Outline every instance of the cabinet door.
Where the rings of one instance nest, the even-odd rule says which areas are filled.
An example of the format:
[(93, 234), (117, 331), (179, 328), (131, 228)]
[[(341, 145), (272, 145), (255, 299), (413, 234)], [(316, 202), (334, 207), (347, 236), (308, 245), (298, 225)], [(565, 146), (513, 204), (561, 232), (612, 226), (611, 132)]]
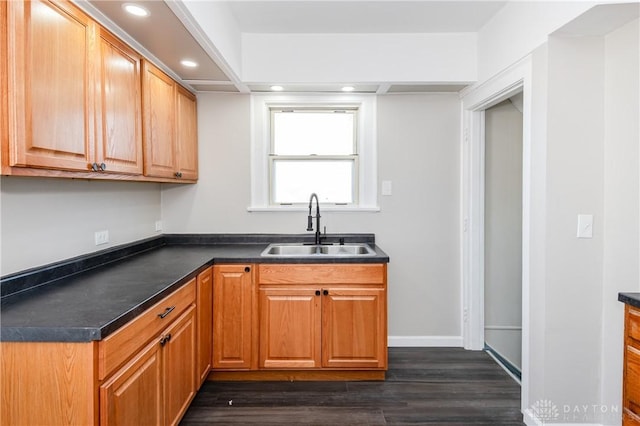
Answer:
[(98, 59), (100, 84), (98, 96), (96, 150), (96, 160), (98, 164), (105, 163), (107, 172), (114, 172), (132, 174), (142, 174), (143, 169), (142, 158), (141, 99), (140, 91), (141, 81), (141, 58), (138, 54), (105, 30), (101, 29), (99, 40), (99, 55)]
[(161, 346), (159, 341), (155, 340), (142, 350), (128, 363), (100, 387), (100, 425), (164, 425), (163, 410), (163, 375), (161, 357)]
[(143, 112), (144, 132), (143, 136), (144, 156), (144, 175), (149, 176), (174, 178), (177, 170), (175, 147), (175, 83), (172, 79), (157, 68), (143, 60)]
[(320, 352), (321, 336), (320, 305), (321, 301), (320, 290), (313, 288), (298, 288), (292, 289), (259, 289), (260, 328), (260, 355), (259, 364), (261, 368), (313, 368), (320, 367), (321, 351)]
[(198, 178), (198, 153), (197, 130), (197, 118), (196, 97), (188, 91), (180, 86), (177, 86), (176, 107), (176, 135), (177, 167), (181, 179), (190, 179), (194, 180)]
[(92, 161), (93, 140), (94, 68), (90, 53), (91, 46), (95, 43), (96, 25), (90, 18), (69, 2), (36, 0), (32, 1), (8, 1), (7, 5), (9, 41), (8, 51), (9, 139), (9, 165), (71, 170), (88, 170)]
[(196, 346), (196, 316), (195, 308), (193, 305), (163, 333), (166, 342), (163, 348), (163, 362), (165, 406), (166, 424), (171, 425), (177, 425), (197, 391)]
[(382, 368), (387, 366), (386, 335), (386, 297), (383, 289), (323, 289), (322, 304), (322, 367)]
[(198, 336), (197, 343), (198, 363), (199, 383), (202, 384), (207, 377), (210, 371), (212, 363), (212, 353), (213, 323), (212, 312), (213, 306), (212, 293), (213, 275), (212, 268), (209, 268), (197, 276), (197, 314)]
[(250, 369), (252, 359), (252, 330), (253, 278), (252, 268), (247, 265), (215, 265), (214, 270), (213, 297), (213, 314), (214, 318), (213, 329), (213, 368), (218, 369)]

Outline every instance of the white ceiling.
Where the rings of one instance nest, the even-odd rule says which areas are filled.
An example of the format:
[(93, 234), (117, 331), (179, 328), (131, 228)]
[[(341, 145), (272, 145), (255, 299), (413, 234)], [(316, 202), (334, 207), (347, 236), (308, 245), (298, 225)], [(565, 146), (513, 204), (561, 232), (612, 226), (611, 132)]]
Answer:
[(228, 3), (236, 19), (241, 32), (250, 33), (416, 33), (477, 32), (507, 1), (387, 1), (378, 0), (340, 1), (333, 0), (315, 1), (296, 0), (282, 1), (222, 1)]
[[(284, 1), (262, 0), (207, 0), (227, 4), (241, 33), (304, 33), (309, 34), (332, 33), (364, 34), (477, 32), (501, 8), (505, 5), (507, 1), (481, 0), (464, 1), (458, 0), (439, 1), (425, 0), (398, 1), (380, 0), (292, 0)], [(165, 70), (191, 87), (194, 91), (220, 91), (237, 92), (238, 88), (214, 61), (167, 5), (163, 0), (137, 0), (151, 11), (151, 16), (143, 19), (130, 16), (123, 11), (121, 4), (135, 0), (74, 0), (82, 7), (100, 18), (102, 22), (140, 50), (145, 55), (165, 66)], [(443, 91), (458, 91), (464, 86), (454, 85), (436, 85), (417, 83), (399, 85), (392, 82), (382, 82), (376, 85), (356, 86), (356, 91), (367, 93)], [(310, 84), (296, 86), (292, 91), (339, 91), (339, 86)], [(195, 69), (185, 68), (179, 64), (182, 58), (195, 59), (200, 65)], [(266, 86), (250, 86), (248, 90), (261, 91), (269, 90)]]

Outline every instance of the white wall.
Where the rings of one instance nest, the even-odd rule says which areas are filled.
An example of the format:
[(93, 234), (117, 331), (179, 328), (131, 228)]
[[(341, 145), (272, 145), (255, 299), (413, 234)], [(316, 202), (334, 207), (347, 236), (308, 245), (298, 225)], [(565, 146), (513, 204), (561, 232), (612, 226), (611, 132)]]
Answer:
[(548, 35), (593, 6), (597, 2), (583, 1), (528, 1), (510, 1), (488, 22), (481, 29), (478, 33), (478, 81), (483, 82), (527, 55), (547, 41)]
[[(0, 276), (7, 274), (156, 235), (154, 222), (160, 219), (160, 185), (153, 183), (110, 182), (76, 180), (12, 177), (1, 177), (0, 182), (1, 187), (0, 204), (1, 248)], [(110, 244), (95, 246), (94, 231), (109, 230)]]
[[(548, 72), (546, 209), (546, 274), (545, 311), (546, 331), (544, 372), (533, 373), (543, 376), (545, 381), (545, 397), (559, 406), (572, 406), (599, 404), (600, 353), (602, 338), (601, 307), (602, 303), (603, 210), (604, 94), (603, 40), (598, 37), (551, 37), (548, 44)], [(577, 215), (585, 213), (594, 216), (594, 234), (592, 239), (576, 239)], [(532, 323), (539, 318), (540, 313), (532, 312)], [(579, 420), (572, 417), (563, 421), (574, 422)], [(590, 418), (579, 421), (596, 420), (592, 412)]]
[[(242, 47), (241, 34), (238, 25), (229, 5), (224, 2), (212, 1), (201, 1), (185, 0), (174, 6), (186, 13), (190, 14), (190, 21), (196, 22), (199, 27), (198, 32), (204, 33), (205, 37), (212, 41), (212, 45), (219, 57), (232, 71), (237, 76), (241, 75), (242, 69)], [(193, 28), (190, 30), (197, 30)]]
[[(547, 45), (534, 53), (532, 129), (532, 163), (540, 173), (534, 173), (532, 198), (535, 202), (532, 225), (541, 232), (532, 231), (531, 294), (530, 306), (531, 316), (531, 373), (527, 391), (532, 404), (537, 401), (551, 401), (560, 411), (557, 423), (598, 423), (610, 425), (620, 425), (621, 401), (623, 306), (617, 299), (618, 291), (638, 291), (640, 287), (640, 161), (638, 120), (640, 113), (639, 25), (638, 19), (605, 36), (551, 36)], [(576, 239), (576, 218), (579, 213), (594, 214), (593, 239)]]
[(485, 111), (485, 192), (484, 305), (485, 343), (517, 368), (521, 370), (522, 324), (522, 215), (523, 115), (509, 99)]
[(247, 34), (242, 35), (242, 80), (246, 82), (312, 82), (316, 83), (333, 82), (410, 82), (423, 81), (435, 83), (449, 83), (472, 82), (476, 80), (476, 33), (421, 34)]
[[(367, 232), (376, 234), (377, 242), (390, 256), (389, 273), (389, 335), (408, 338), (396, 340), (396, 344), (413, 343), (420, 345), (441, 342), (460, 345), (460, 296), (459, 197), (460, 153), (459, 140), (460, 102), (457, 95), (383, 95), (377, 99), (378, 165), (378, 179), (393, 181), (393, 196), (379, 197), (381, 213), (321, 213), (328, 232)], [(162, 192), (162, 207), (165, 232), (242, 233), (306, 233), (306, 213), (247, 212), (250, 201), (250, 160), (251, 120), (249, 95), (201, 94), (198, 99), (200, 178), (197, 185), (189, 186), (164, 185)], [(453, 339), (434, 339), (433, 336), (447, 336)]]
[[(605, 36), (605, 72), (604, 163), (604, 219), (602, 224), (604, 233), (604, 248), (602, 302), (602, 325), (603, 333), (601, 366), (602, 376), (601, 393), (603, 405), (609, 407), (620, 404), (622, 396), (623, 318), (623, 304), (617, 301), (617, 293), (623, 291), (640, 291), (640, 165), (639, 132), (640, 114), (640, 22), (636, 20)], [(605, 418), (605, 424), (615, 425), (614, 419)]]

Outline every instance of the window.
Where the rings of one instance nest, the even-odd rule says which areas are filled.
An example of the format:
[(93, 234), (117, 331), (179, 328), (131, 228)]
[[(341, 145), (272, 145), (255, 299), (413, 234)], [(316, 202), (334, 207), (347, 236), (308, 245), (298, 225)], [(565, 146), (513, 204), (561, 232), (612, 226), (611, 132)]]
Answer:
[(311, 192), (317, 194), (324, 209), (377, 211), (375, 125), (375, 96), (359, 95), (293, 95), (255, 94), (251, 96), (253, 118), (252, 135), (252, 171), (250, 211), (271, 211), (303, 209), (307, 207)]
[(311, 193), (317, 193), (321, 202), (340, 205), (348, 205), (357, 203), (358, 196), (357, 109), (313, 108), (302, 108), (294, 109), (272, 108), (270, 123), (270, 204), (276, 205), (306, 203)]

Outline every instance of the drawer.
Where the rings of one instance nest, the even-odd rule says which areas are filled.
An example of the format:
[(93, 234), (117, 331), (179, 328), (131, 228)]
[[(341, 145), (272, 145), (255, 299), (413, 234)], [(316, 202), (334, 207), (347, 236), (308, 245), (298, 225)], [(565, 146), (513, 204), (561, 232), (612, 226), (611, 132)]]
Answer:
[(640, 350), (632, 346), (626, 345), (626, 361), (624, 387), (624, 408), (630, 411), (637, 416), (640, 416)]
[(628, 307), (627, 324), (627, 336), (633, 339), (640, 344), (640, 311), (631, 307)]
[(167, 327), (184, 311), (191, 305), (195, 303), (196, 293), (196, 280), (195, 278), (147, 310), (139, 316), (100, 342), (98, 354), (98, 379), (102, 380), (127, 360), (152, 339), (157, 337)]
[(376, 284), (381, 285), (386, 284), (386, 264), (323, 264), (319, 265), (313, 264), (261, 264), (258, 268), (259, 273), (258, 284)]
[(634, 413), (629, 410), (625, 408), (623, 412), (623, 423), (622, 421), (623, 426), (640, 426), (640, 416), (636, 416)]

